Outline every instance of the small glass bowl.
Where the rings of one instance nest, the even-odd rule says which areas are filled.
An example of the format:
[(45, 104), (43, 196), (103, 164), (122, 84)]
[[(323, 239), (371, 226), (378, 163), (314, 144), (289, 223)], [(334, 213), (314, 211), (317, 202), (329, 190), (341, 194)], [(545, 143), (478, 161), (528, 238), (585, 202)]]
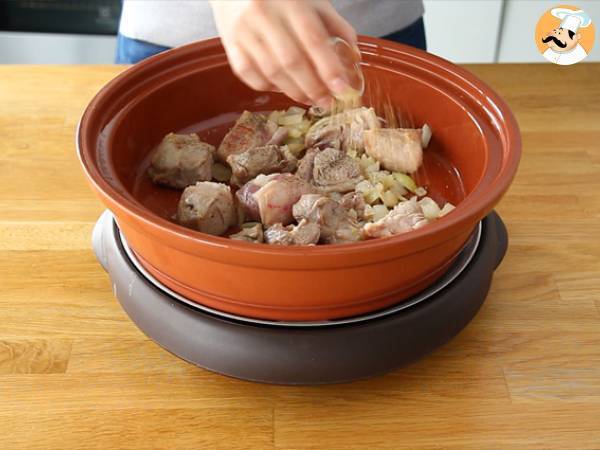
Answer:
[(331, 37), (331, 43), (335, 52), (346, 69), (346, 76), (351, 88), (357, 91), (361, 97), (362, 96), (365, 88), (365, 81), (360, 64), (360, 54), (349, 44), (343, 39), (339, 37)]

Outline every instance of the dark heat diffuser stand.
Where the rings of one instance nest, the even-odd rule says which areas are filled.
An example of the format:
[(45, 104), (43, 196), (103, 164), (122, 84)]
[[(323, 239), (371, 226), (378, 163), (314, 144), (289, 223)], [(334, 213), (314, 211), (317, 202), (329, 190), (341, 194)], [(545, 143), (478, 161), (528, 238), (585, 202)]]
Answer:
[(507, 234), (504, 224), (495, 212), (484, 219), (454, 265), (442, 279), (422, 293), (394, 307), (363, 316), (334, 321), (301, 323), (270, 322), (229, 315), (200, 306), (171, 292), (147, 274), (135, 259), (121, 235), (112, 214), (106, 211), (94, 228), (94, 251), (111, 278), (115, 294), (127, 314), (143, 332), (162, 347), (185, 360), (206, 369), (233, 377), (260, 382), (283, 384), (316, 384), (344, 382), (375, 376), (406, 365), (421, 358), (447, 342), (462, 330), (473, 318), (486, 298), (494, 271), (501, 261), (507, 249)]

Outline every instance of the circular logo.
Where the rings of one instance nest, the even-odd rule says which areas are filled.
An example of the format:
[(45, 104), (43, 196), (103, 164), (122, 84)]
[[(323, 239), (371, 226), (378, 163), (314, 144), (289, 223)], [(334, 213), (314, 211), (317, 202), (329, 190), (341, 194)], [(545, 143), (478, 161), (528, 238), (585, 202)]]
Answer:
[(539, 51), (550, 62), (561, 65), (571, 65), (584, 60), (593, 48), (595, 34), (595, 28), (591, 18), (586, 12), (576, 6), (568, 5), (560, 5), (545, 12), (538, 21), (535, 32), (535, 41)]

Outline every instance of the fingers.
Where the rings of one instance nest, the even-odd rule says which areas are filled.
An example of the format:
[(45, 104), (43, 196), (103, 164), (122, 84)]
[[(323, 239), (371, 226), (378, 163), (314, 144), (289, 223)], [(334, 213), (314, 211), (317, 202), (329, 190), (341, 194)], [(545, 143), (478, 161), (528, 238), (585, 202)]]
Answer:
[(300, 43), (306, 55), (308, 55), (312, 66), (315, 68), (322, 83), (328, 88), (329, 92), (336, 94), (345, 91), (348, 87), (345, 71), (344, 67), (332, 47), (329, 34), (323, 22), (317, 13), (312, 9), (302, 8), (296, 5), (293, 12), (293, 19), (289, 23), (297, 39)]
[[(266, 43), (264, 39), (250, 30), (245, 30), (239, 33), (239, 37), (238, 43), (253, 60), (255, 65), (258, 69), (264, 79), (291, 98), (301, 103), (310, 103), (310, 99), (304, 92), (289, 75), (283, 67), (277, 55), (273, 53), (271, 46)], [(273, 36), (269, 35), (270, 39)]]
[(315, 104), (324, 103), (329, 100), (329, 89), (323, 82), (311, 62), (303, 47), (285, 25), (282, 20), (258, 20), (262, 38), (273, 56), (276, 67), (271, 67), (273, 73), (267, 73), (268, 78), (287, 92), (286, 88), (280, 84), (283, 81), (298, 88), (304, 98), (309, 102)]
[(238, 77), (242, 81), (251, 88), (258, 91), (272, 90), (273, 86), (254, 63), (254, 59), (242, 48), (233, 42), (229, 42), (224, 45), (228, 59), (233, 71)]
[(339, 36), (352, 46), (356, 47), (356, 34), (353, 29), (335, 10), (328, 2), (297, 1), (293, 2), (245, 2), (244, 7), (230, 8), (233, 2), (213, 4), (216, 20), (232, 69), (241, 80), (255, 90), (279, 90), (298, 102), (322, 105), (330, 105), (331, 95), (345, 92), (349, 86), (344, 65), (334, 50), (330, 36)]

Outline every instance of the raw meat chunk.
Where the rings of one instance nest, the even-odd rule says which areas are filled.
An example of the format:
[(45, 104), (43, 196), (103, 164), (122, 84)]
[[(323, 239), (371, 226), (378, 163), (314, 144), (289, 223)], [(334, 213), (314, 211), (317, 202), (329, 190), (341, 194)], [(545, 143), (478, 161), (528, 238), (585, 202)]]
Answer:
[(382, 166), (389, 171), (407, 173), (414, 173), (421, 165), (423, 160), (422, 137), (421, 129), (390, 128), (388, 129), (379, 129), (364, 131), (364, 137), (365, 149), (366, 153), (381, 163)]
[(273, 225), (265, 231), (265, 240), (268, 244), (275, 245), (314, 245), (319, 241), (320, 229), (318, 225), (302, 220), (295, 226), (291, 225), (285, 226), (279, 223)]
[(285, 146), (281, 147), (274, 145), (266, 145), (266, 146), (250, 148), (239, 153), (231, 155), (227, 158), (227, 162), (231, 167), (233, 175), (230, 183), (240, 186), (260, 174), (270, 174), (276, 172), (291, 172), (295, 170), (297, 165), (297, 159), (289, 152)]
[(207, 182), (199, 182), (194, 185), (187, 187), (183, 192), (178, 205), (177, 216), (177, 222), (187, 227), (195, 229), (202, 232), (214, 235), (222, 235), (231, 226), (237, 222), (237, 217), (232, 195), (229, 187), (221, 183)]
[(224, 137), (217, 151), (217, 156), (222, 162), (226, 162), (229, 155), (239, 153), (251, 148), (262, 146), (269, 142), (277, 130), (277, 124), (269, 120), (262, 114), (244, 111), (232, 128)]
[(385, 216), (374, 223), (367, 223), (363, 228), (363, 232), (366, 238), (373, 238), (390, 236), (400, 234), (420, 228), (429, 222), (424, 216), (421, 207), (417, 204), (415, 200), (408, 200), (400, 203)]
[(201, 141), (196, 134), (183, 135), (171, 133), (164, 137), (152, 157), (148, 173), (153, 182), (159, 184), (175, 188), (182, 189), (199, 181), (210, 181), (212, 176), (213, 156), (216, 147)]
[(313, 183), (324, 192), (346, 192), (354, 190), (355, 186), (363, 179), (358, 162), (342, 151), (331, 148), (328, 148), (315, 155), (313, 170)]
[(258, 206), (261, 221), (263, 225), (268, 226), (279, 223), (285, 226), (292, 222), (293, 218), (292, 213), (292, 206), (299, 200), (302, 195), (314, 192), (314, 187), (304, 180), (290, 174), (281, 174), (270, 181), (253, 194)]

